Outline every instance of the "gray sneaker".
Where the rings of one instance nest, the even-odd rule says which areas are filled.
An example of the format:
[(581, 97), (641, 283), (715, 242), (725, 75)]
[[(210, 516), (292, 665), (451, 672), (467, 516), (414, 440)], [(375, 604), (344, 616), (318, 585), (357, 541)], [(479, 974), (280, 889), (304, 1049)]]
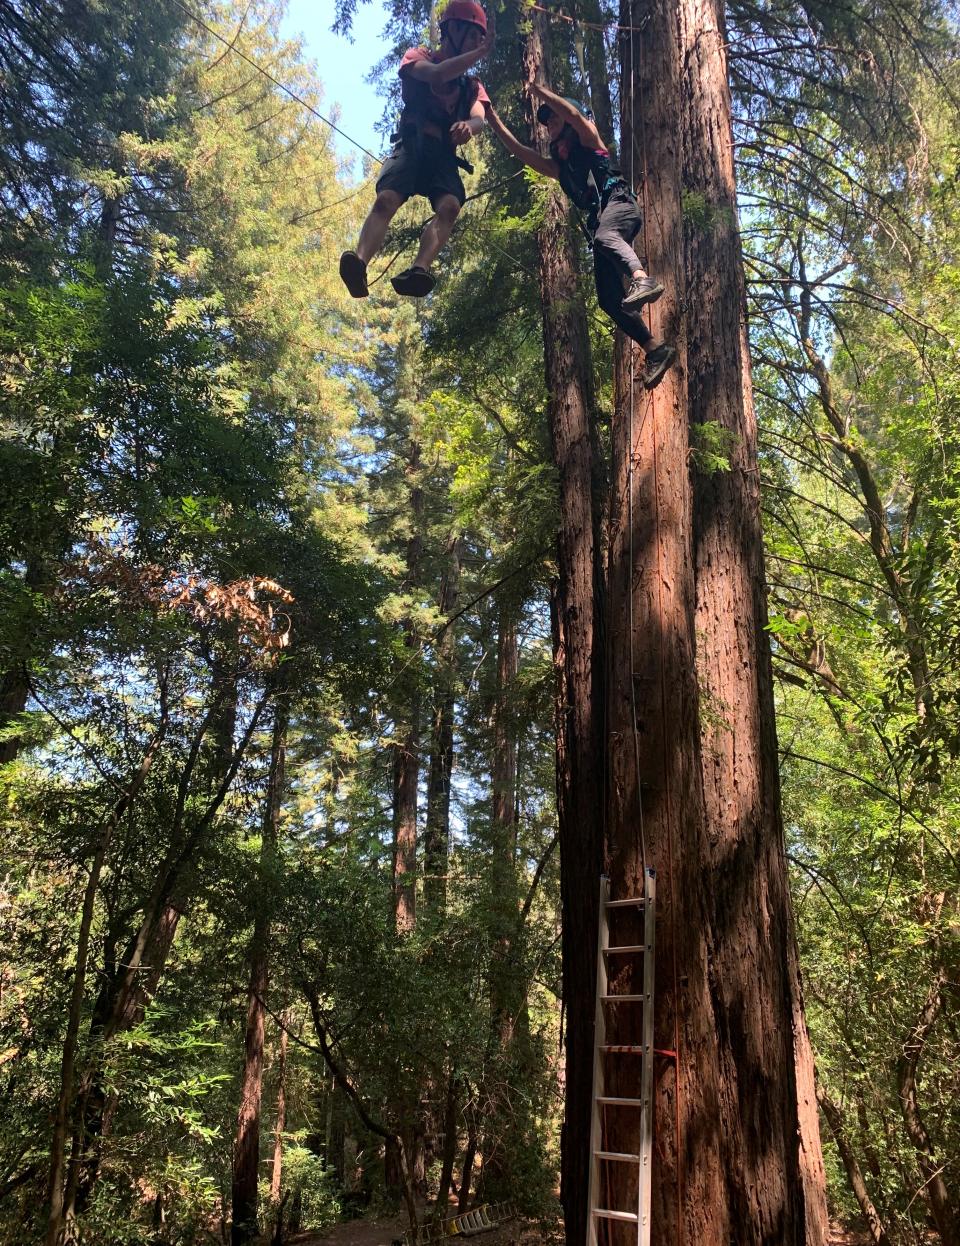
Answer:
[(638, 308), (643, 305), (657, 301), (664, 292), (665, 287), (652, 277), (641, 277), (633, 279), (621, 303), (621, 308)]
[(677, 350), (671, 345), (663, 343), (646, 353), (646, 360), (642, 379), (645, 389), (650, 390), (656, 387), (677, 358)]

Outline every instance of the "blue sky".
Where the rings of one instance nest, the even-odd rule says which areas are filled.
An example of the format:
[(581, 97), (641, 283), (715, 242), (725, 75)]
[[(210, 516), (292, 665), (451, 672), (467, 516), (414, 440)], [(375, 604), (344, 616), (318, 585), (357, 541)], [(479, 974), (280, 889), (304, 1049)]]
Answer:
[[(379, 0), (358, 4), (354, 21), (353, 40), (331, 33), (334, 16), (334, 0), (288, 0), (288, 11), (282, 25), (282, 33), (288, 37), (303, 35), (305, 56), (315, 60), (325, 89), (325, 102), (327, 110), (335, 103), (340, 106), (339, 126), (374, 153), (383, 154), (386, 143), (373, 129), (382, 116), (384, 102), (373, 85), (365, 81), (367, 74), (386, 52), (388, 45), (381, 35), (388, 18)], [(355, 147), (340, 136), (335, 135), (337, 150), (342, 156), (357, 155), (354, 173), (360, 175), (362, 157)]]

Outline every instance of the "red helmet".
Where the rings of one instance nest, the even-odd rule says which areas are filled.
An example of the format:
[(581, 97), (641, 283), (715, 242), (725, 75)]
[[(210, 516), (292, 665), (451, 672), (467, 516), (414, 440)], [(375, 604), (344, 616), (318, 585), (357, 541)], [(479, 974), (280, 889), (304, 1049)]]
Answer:
[(484, 10), (476, 0), (449, 0), (440, 18), (441, 30), (445, 23), (451, 20), (458, 20), (472, 24), (480, 28), (485, 35), (487, 31), (487, 18)]

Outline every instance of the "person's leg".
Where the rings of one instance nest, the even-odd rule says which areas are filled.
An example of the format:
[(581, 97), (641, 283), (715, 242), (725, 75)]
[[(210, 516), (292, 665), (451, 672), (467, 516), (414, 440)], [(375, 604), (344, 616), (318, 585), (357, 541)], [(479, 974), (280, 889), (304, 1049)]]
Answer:
[(381, 248), (391, 221), (400, 207), (413, 192), (416, 175), (416, 156), (401, 144), (384, 164), (377, 182), (377, 197), (362, 227), (356, 250), (345, 250), (340, 257), (340, 275), (352, 296), (358, 298), (367, 296), (367, 264)]
[(641, 219), (638, 207), (629, 196), (614, 193), (600, 215), (594, 238), (594, 245), (619, 274), (622, 288), (626, 287), (633, 278), (645, 276), (640, 259), (630, 244), (640, 228)]
[(614, 261), (607, 250), (597, 247), (595, 242), (594, 255), (594, 269), (598, 303), (607, 316), (633, 340), (646, 350), (651, 342), (651, 335), (638, 310), (629, 310), (622, 307), (624, 284), (621, 270)]
[(448, 240), (465, 199), (465, 191), (459, 173), (454, 152), (441, 140), (427, 137), (421, 146), (421, 159), (415, 191), (429, 198), (435, 214), (427, 224), (421, 236), (419, 249), (413, 265), (390, 280), (397, 293), (414, 297), (423, 297), (433, 289), (435, 282), (430, 266)]
[(676, 359), (676, 349), (668, 343), (655, 341), (643, 320), (638, 307), (625, 305), (622, 296), (622, 275), (608, 255), (595, 249), (594, 265), (598, 302), (601, 308), (630, 338), (645, 350), (645, 363), (642, 379), (645, 388), (652, 389), (659, 383)]
[(461, 205), (457, 198), (449, 194), (445, 194), (438, 199), (434, 205), (434, 215), (426, 225), (421, 236), (420, 245), (413, 267), (428, 270), (449, 238), (459, 214)]
[(624, 189), (612, 194), (600, 217), (594, 243), (608, 258), (621, 274), (624, 292), (621, 296), (624, 307), (638, 309), (645, 304), (656, 301), (664, 291), (663, 285), (646, 274), (640, 260), (631, 244), (641, 228), (642, 217), (635, 199)]
[(391, 221), (405, 200), (396, 190), (384, 189), (378, 192), (376, 200), (362, 227), (356, 250), (357, 255), (366, 264), (377, 254), (382, 246)]

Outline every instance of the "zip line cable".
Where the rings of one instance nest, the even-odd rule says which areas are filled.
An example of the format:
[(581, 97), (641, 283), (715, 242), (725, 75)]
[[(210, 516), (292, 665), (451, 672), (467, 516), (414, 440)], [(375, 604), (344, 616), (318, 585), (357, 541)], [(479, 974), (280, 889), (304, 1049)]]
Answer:
[(237, 46), (214, 29), (180, 0), (173, 0), (173, 3), (201, 28), (269, 80), (293, 100), (306, 109), (318, 119), (370, 157), (379, 164), (383, 163), (380, 158), (321, 113), (308, 101), (287, 86), (266, 69), (242, 51)]
[[(175, 5), (198, 26), (271, 82), (291, 99), (375, 161), (382, 165), (383, 160), (333, 122), (309, 102), (236, 46), (235, 41), (229, 40), (213, 28), (207, 22), (180, 0), (172, 0)], [(641, 31), (644, 27), (621, 26), (614, 23), (605, 24), (580, 21), (562, 12), (548, 9), (538, 4), (528, 6), (555, 20), (562, 20), (574, 25), (594, 30), (616, 29), (624, 31)], [(467, 200), (478, 198), (479, 194), (488, 193), (503, 183), (498, 183), (487, 191), (478, 192)]]

